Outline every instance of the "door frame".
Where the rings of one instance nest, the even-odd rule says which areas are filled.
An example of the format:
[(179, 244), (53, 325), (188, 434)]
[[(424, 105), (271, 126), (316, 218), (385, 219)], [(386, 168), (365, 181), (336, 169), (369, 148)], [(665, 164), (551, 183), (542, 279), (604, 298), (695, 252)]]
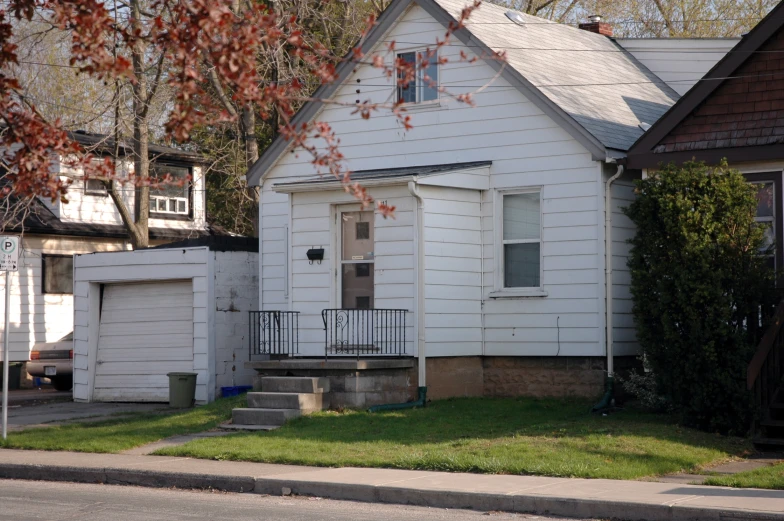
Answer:
[[(333, 204), (330, 218), (332, 230), (332, 250), (334, 253), (331, 265), (332, 274), (331, 278), (331, 294), (330, 299), (332, 308), (343, 308), (342, 297), (342, 281), (343, 227), (340, 219), (341, 213), (365, 211), (373, 213), (373, 215), (374, 259), (370, 262), (375, 272), (375, 218), (376, 216), (375, 207), (363, 209), (361, 204), (352, 203), (354, 204)], [(371, 304), (371, 309), (375, 307), (375, 276), (374, 278), (374, 295)]]

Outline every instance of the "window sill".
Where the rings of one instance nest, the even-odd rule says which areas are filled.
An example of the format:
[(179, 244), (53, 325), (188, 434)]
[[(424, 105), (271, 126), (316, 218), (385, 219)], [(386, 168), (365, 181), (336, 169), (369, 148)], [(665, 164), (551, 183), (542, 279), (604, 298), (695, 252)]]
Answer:
[(510, 299), (533, 298), (543, 298), (548, 296), (548, 292), (538, 288), (534, 288), (530, 289), (507, 289), (494, 291), (489, 294), (489, 298), (494, 299)]
[(438, 110), (442, 108), (442, 104), (440, 100), (436, 101), (432, 101), (415, 103), (405, 103), (399, 106), (401, 109), (405, 109), (405, 113), (409, 113), (424, 112), (434, 110)]
[(149, 212), (149, 218), (152, 219), (174, 221), (194, 221), (194, 217), (184, 214), (169, 214), (165, 213)]

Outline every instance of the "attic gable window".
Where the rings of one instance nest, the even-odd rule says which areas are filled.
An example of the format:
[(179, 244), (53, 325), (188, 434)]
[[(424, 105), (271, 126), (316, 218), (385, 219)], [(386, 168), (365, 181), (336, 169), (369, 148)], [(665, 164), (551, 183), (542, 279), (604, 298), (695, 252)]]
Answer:
[[(438, 59), (437, 54), (429, 56), (427, 51), (412, 51), (397, 54), (397, 64), (407, 64), (406, 68), (400, 67), (398, 73), (397, 99), (403, 103), (418, 103), (437, 100), (439, 96), (438, 85)], [(411, 68), (414, 68), (414, 79), (408, 83), (402, 84)]]

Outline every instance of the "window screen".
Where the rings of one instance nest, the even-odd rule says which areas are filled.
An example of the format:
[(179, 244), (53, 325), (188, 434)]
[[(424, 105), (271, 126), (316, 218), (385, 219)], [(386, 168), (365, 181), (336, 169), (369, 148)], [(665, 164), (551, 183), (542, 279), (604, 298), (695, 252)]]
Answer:
[(511, 288), (517, 288), (540, 287), (541, 255), (541, 241), (540, 237), (541, 221), (540, 192), (503, 195), (503, 245), (504, 287)]
[(43, 271), (43, 293), (66, 294), (73, 294), (73, 256), (45, 255), (42, 257)]

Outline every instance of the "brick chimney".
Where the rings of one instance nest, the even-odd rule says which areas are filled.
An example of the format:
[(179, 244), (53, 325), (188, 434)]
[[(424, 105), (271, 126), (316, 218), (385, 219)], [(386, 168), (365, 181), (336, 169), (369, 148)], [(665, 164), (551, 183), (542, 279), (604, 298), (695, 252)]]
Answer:
[(613, 37), (613, 30), (610, 24), (602, 21), (602, 17), (598, 15), (589, 16), (588, 22), (578, 24), (580, 29), (588, 31), (609, 37)]

